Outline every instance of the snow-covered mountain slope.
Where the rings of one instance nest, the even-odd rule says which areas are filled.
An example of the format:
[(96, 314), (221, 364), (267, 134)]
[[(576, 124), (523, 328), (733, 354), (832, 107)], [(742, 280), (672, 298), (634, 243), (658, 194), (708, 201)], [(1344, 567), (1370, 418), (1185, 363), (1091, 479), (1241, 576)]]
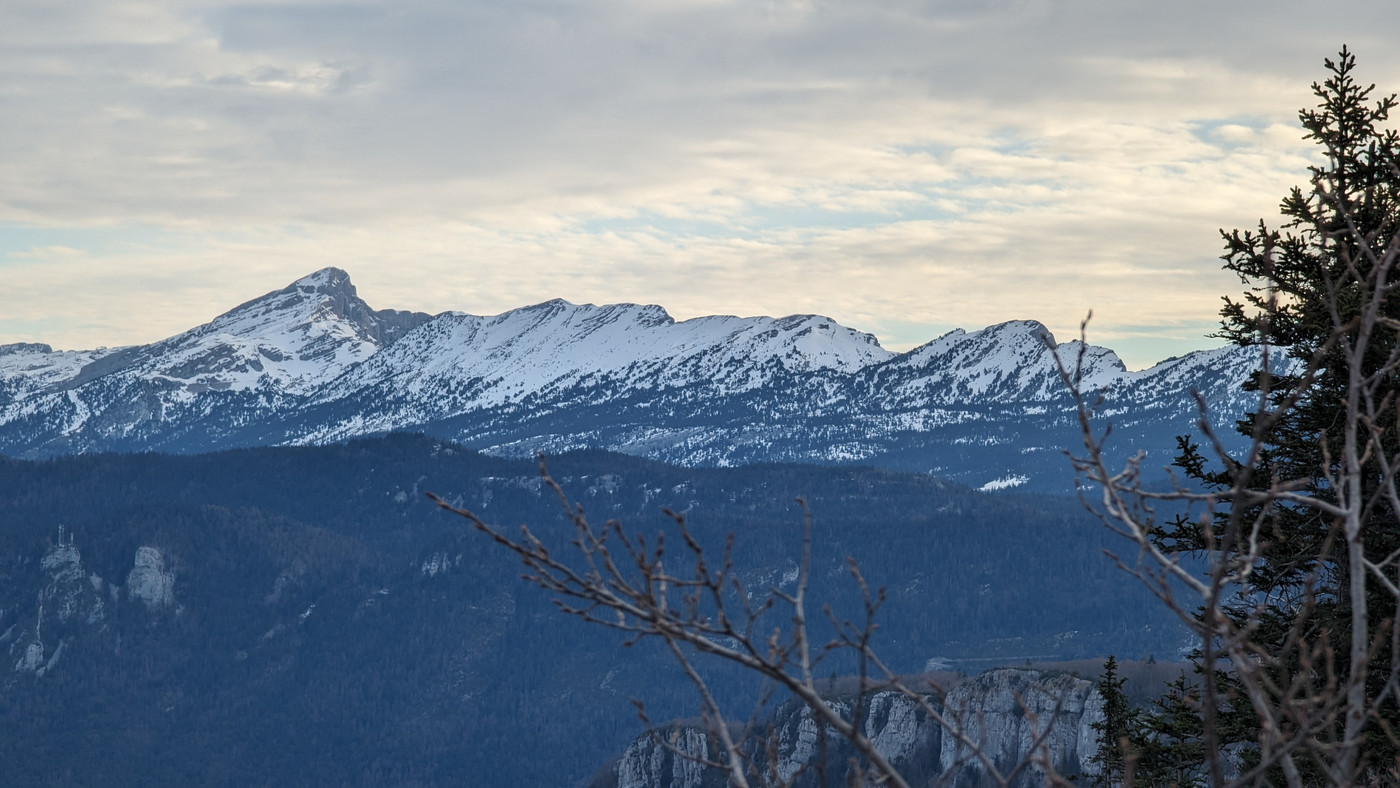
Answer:
[(625, 376), (634, 382), (659, 388), (690, 385), (701, 379), (721, 381), (736, 391), (761, 386), (767, 372), (777, 368), (796, 373), (828, 368), (850, 373), (895, 356), (879, 346), (874, 337), (841, 326), (826, 318), (808, 314), (783, 318), (712, 316), (676, 323), (660, 306), (623, 304), (598, 307), (556, 300), (486, 318), (458, 313), (444, 315), (404, 339), (327, 390), (328, 398), (400, 375), (409, 375), (403, 386), (411, 391), (445, 380), (489, 380), (490, 403), (526, 392), (542, 391), (598, 376)]
[(430, 319), (427, 314), (388, 310), (376, 312), (358, 298), (346, 272), (329, 267), (303, 278), (285, 288), (247, 302), (202, 326), (153, 345), (130, 369), (146, 377), (167, 380), (184, 386), (187, 392), (196, 393), (202, 389), (235, 390), (269, 389), (288, 394), (310, 394), (349, 368), (374, 356), (381, 348)]
[[(191, 450), (228, 444), (219, 439), (249, 428), (296, 404), (325, 384), (432, 317), (419, 313), (371, 310), (358, 296), (346, 273), (329, 267), (239, 306), (194, 329), (150, 345), (82, 354), (43, 353), (44, 346), (0, 357), (1, 380), (28, 380), (8, 384), (0, 403), (0, 448), (9, 453), (31, 456), (110, 449), (162, 449)], [(5, 362), (13, 356), (17, 373)], [(26, 363), (40, 374), (25, 373)]]
[(329, 267), (221, 315), (207, 324), (149, 346), (62, 353), (40, 345), (0, 346), (0, 452), (23, 457), (109, 450), (206, 451), (237, 446), (320, 443), (395, 430), (425, 431), (498, 454), (519, 455), (586, 447), (608, 448), (684, 464), (721, 465), (774, 461), (857, 462), (943, 474), (977, 486), (1062, 489), (1073, 483), (1061, 452), (1074, 444), (1076, 425), (1055, 358), (1081, 373), (1085, 389), (1099, 392), (1125, 444), (1170, 448), (1172, 434), (1190, 432), (1197, 416), (1191, 388), (1202, 391), (1221, 425), (1230, 425), (1249, 404), (1238, 387), (1255, 362), (1249, 350), (1232, 348), (1198, 352), (1130, 373), (1111, 350), (1074, 341), (1057, 344), (1040, 322), (1014, 321), (971, 332), (956, 330), (902, 355), (888, 352), (873, 337), (814, 314), (780, 318), (713, 316), (677, 322), (656, 305), (576, 305), (556, 300), (491, 316), (375, 311), (358, 298), (346, 272)]
[(677, 323), (659, 305), (576, 305), (556, 300), (486, 318), (458, 313), (442, 315), (341, 377), (315, 398), (320, 405), (350, 399), (358, 404), (343, 422), (306, 437), (315, 441), (352, 436), (357, 433), (409, 428), (428, 422), (529, 401), (554, 408), (600, 403), (645, 392), (664, 397), (666, 392), (702, 385), (715, 396), (751, 391), (772, 383), (775, 378), (821, 370), (849, 374), (894, 357), (872, 337), (811, 314), (781, 318), (710, 316)]
[(121, 349), (104, 349), (89, 351), (55, 351), (48, 344), (20, 343), (0, 345), (0, 405), (34, 393), (59, 386), (77, 377), (97, 361), (120, 353)]
[(1085, 389), (1103, 389), (1131, 378), (1114, 351), (1073, 341), (1054, 346), (1054, 338), (1045, 326), (1035, 321), (1012, 321), (969, 333), (958, 329), (913, 350), (886, 366), (881, 375), (891, 381), (902, 381), (895, 386), (896, 396), (915, 398), (930, 403), (1043, 401), (1056, 398), (1065, 392), (1056, 359), (1057, 355), (1067, 371), (1080, 365)]

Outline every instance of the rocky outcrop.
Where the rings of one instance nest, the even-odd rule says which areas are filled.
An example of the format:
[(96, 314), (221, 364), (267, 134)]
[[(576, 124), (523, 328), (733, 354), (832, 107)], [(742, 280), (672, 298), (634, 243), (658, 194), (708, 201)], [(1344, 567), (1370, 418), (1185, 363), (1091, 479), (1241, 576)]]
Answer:
[[(1060, 775), (1092, 775), (1097, 771), (1089, 760), (1097, 747), (1093, 724), (1102, 719), (1102, 700), (1092, 682), (1068, 674), (1007, 668), (991, 670), (949, 691), (942, 702), (932, 695), (917, 699), (890, 690), (868, 697), (863, 715), (863, 733), (912, 785), (938, 784), (970, 788), (996, 784), (986, 763), (1004, 774), (1027, 762), (1010, 785), (1025, 788), (1046, 784), (1046, 762)], [(768, 741), (756, 739), (745, 744), (750, 759), (765, 777), (756, 784), (818, 786), (822, 770), (828, 782), (839, 783), (856, 751), (831, 728), (820, 725), (806, 705), (791, 701), (777, 710), (771, 725), (778, 761), (768, 766)], [(639, 737), (626, 750), (611, 772), (593, 784), (598, 788), (703, 788), (726, 783), (719, 769), (701, 767), (696, 758), (715, 758), (715, 744), (699, 726), (677, 726), (668, 732)], [(833, 697), (827, 701), (830, 707), (850, 720), (852, 698)], [(924, 704), (944, 717), (944, 725), (931, 718)], [(967, 743), (975, 743), (982, 757), (977, 757)]]
[(39, 585), (32, 602), (0, 610), (0, 620), (7, 620), (6, 611), (14, 616), (14, 622), (0, 631), (0, 648), (8, 655), (9, 666), (14, 672), (43, 677), (58, 663), (63, 652), (74, 640), (108, 634), (113, 615), (123, 600), (140, 601), (151, 614), (174, 606), (174, 572), (168, 568), (166, 558), (160, 549), (152, 546), (138, 546), (124, 586), (111, 583), (85, 566), (82, 552), (72, 533), (60, 526), (57, 542), (50, 545), (38, 561)]
[(1044, 760), (1049, 762), (1060, 775), (1097, 773), (1090, 760), (1096, 749), (1097, 735), (1091, 725), (1103, 719), (1102, 698), (1092, 682), (1067, 674), (1007, 668), (990, 670), (947, 693), (943, 714), (982, 755), (978, 758), (970, 746), (948, 739), (940, 753), (939, 772), (954, 776), (950, 783), (957, 786), (993, 785), (983, 757), (1005, 774), (1030, 755), (1033, 761), (1017, 785), (1036, 786), (1045, 784)]
[(441, 573), (445, 573), (453, 569), (462, 563), (463, 556), (460, 552), (454, 556), (445, 551), (434, 551), (422, 560), (420, 570), (421, 575), (425, 577), (434, 577)]
[[(866, 713), (864, 733), (872, 742), (877, 750), (904, 774), (913, 777), (931, 772), (930, 755), (941, 750), (944, 736), (942, 728), (925, 714), (916, 700), (901, 694), (888, 692), (879, 694), (872, 698)], [(928, 697), (925, 701), (937, 706), (936, 699)]]
[(707, 769), (700, 762), (712, 756), (707, 733), (704, 729), (691, 726), (676, 726), (655, 736), (644, 736), (634, 740), (618, 763), (615, 784), (618, 788), (667, 788), (724, 786), (726, 782), (717, 770)]
[(79, 627), (105, 628), (110, 589), (102, 578), (84, 567), (81, 553), (72, 536), (60, 526), (57, 543), (50, 546), (38, 563), (45, 581), (36, 594), (33, 611), (0, 633), (0, 646), (6, 647), (13, 671), (43, 676), (57, 664), (63, 652), (68, 635)]
[(150, 611), (168, 608), (173, 602), (174, 573), (166, 569), (163, 553), (157, 548), (150, 546), (141, 546), (136, 550), (133, 569), (127, 575), (127, 589), (129, 598), (142, 601)]
[[(940, 726), (924, 712), (923, 703), (938, 709), (940, 705), (934, 696), (925, 696), (918, 700), (900, 693), (887, 691), (869, 697), (862, 714), (862, 731), (880, 753), (910, 779), (933, 775), (929, 765), (936, 763), (942, 736)], [(855, 750), (831, 728), (819, 725), (811, 708), (802, 703), (790, 702), (780, 709), (774, 720), (778, 759), (770, 774), (777, 776), (776, 785), (815, 786), (822, 784), (821, 771), (827, 771), (827, 782), (844, 771), (846, 765), (856, 754)], [(827, 705), (846, 719), (851, 719), (853, 698), (832, 698)]]
[[(835, 751), (845, 744), (834, 731), (816, 721), (813, 709), (804, 704), (790, 703), (779, 711), (775, 724), (778, 758), (773, 770), (780, 784), (792, 784), (814, 766), (824, 754)], [(827, 702), (827, 706), (845, 718), (850, 718), (851, 704), (842, 700), (834, 699)]]

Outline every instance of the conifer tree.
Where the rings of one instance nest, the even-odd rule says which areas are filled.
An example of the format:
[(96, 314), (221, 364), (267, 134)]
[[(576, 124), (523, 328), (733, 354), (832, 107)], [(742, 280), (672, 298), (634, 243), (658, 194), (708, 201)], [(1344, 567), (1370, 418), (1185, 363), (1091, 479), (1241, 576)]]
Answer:
[(1110, 788), (1122, 785), (1126, 780), (1134, 730), (1138, 722), (1136, 714), (1123, 689), (1126, 679), (1119, 677), (1116, 656), (1110, 655), (1105, 663), (1103, 673), (1096, 686), (1103, 700), (1104, 719), (1090, 724), (1097, 735), (1098, 748), (1090, 760), (1098, 766), (1098, 774), (1092, 784), (1097, 787)]
[[(1391, 637), (1397, 596), (1382, 575), (1387, 566), (1392, 577), (1400, 533), (1393, 463), (1400, 451), (1396, 428), (1397, 366), (1400, 302), (1389, 279), (1400, 226), (1400, 138), (1385, 127), (1396, 96), (1372, 100), (1373, 88), (1355, 80), (1355, 57), (1344, 47), (1336, 60), (1326, 59), (1327, 79), (1312, 88), (1320, 103), (1299, 113), (1306, 137), (1323, 148), (1324, 162), (1311, 168), (1312, 186), (1294, 189), (1281, 203), (1282, 227), (1225, 232), (1224, 266), (1248, 287), (1241, 299), (1224, 299), (1221, 336), (1240, 344), (1283, 349), (1247, 384), (1264, 405), (1237, 426), (1256, 448), (1252, 455), (1212, 467), (1198, 445), (1179, 439), (1178, 467), (1211, 490), (1231, 490), (1231, 498), (1203, 528), (1199, 521), (1182, 516), (1153, 536), (1163, 550), (1214, 551), (1250, 558), (1237, 595), (1219, 606), (1257, 650), (1277, 705), (1311, 693), (1319, 697), (1359, 675), (1357, 694), (1338, 707), (1307, 758), (1297, 761), (1287, 781), (1308, 783), (1331, 771), (1359, 706), (1383, 709), (1365, 722), (1358, 773), (1372, 778), (1395, 767), (1400, 716), (1395, 703), (1376, 703), (1394, 687)], [(1213, 672), (1220, 687), (1216, 747), (1258, 740), (1261, 721), (1228, 671)], [(1166, 726), (1202, 716), (1198, 697), (1190, 714), (1190, 691), (1183, 683), (1158, 702), (1154, 743), (1175, 738)], [(1330, 511), (1349, 507), (1360, 512), (1351, 521)], [(1352, 633), (1369, 633), (1359, 649)], [(1244, 766), (1258, 760), (1258, 751), (1245, 755)]]

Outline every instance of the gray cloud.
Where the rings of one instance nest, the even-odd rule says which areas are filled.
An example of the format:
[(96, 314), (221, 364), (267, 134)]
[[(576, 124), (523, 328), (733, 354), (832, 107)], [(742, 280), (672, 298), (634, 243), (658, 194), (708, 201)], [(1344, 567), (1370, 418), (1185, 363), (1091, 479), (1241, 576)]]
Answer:
[[(27, 249), (0, 259), (0, 336), (87, 345), (152, 339), (225, 305), (230, 287), (250, 296), (323, 263), (342, 265), (396, 307), (501, 309), (544, 298), (660, 301), (680, 311), (820, 311), (873, 324), (898, 309), (903, 343), (914, 329), (1035, 316), (1066, 330), (1092, 305), (1106, 334), (1142, 335), (1145, 314), (1157, 316), (1164, 337), (1209, 320), (1224, 282), (1214, 271), (1214, 228), (1266, 217), (1311, 155), (1291, 126), (1324, 57), (1346, 40), (1358, 51), (1366, 77), (1400, 88), (1400, 55), (1385, 38), (1400, 17), (1390, 0), (1335, 3), (1324, 16), (1304, 2), (1185, 2), (648, 0), (344, 3), (101, 2), (11, 2), (0, 40), (0, 236), (29, 228), (107, 228), (150, 238), (118, 249)], [(92, 303), (139, 304), (178, 290), (183, 311), (116, 308), (107, 318), (54, 322), (63, 307), (45, 292), (75, 293), (100, 280)]]

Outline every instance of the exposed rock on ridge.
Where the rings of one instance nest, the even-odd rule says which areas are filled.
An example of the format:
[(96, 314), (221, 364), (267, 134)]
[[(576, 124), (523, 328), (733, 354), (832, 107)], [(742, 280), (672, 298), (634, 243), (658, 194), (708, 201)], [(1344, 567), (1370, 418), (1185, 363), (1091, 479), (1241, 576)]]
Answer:
[[(1092, 682), (1066, 674), (1048, 674), (1032, 670), (1005, 668), (986, 671), (972, 681), (951, 690), (945, 699), (944, 714), (1005, 774), (1030, 753), (1035, 740), (1043, 735), (1043, 744), (1057, 774), (1097, 774), (1097, 766), (1090, 761), (1097, 748), (1097, 734), (1090, 726), (1103, 720), (1103, 699)], [(966, 747), (947, 738), (939, 756), (940, 773), (959, 770), (957, 785), (979, 785), (989, 780), (982, 762)], [(1021, 785), (1044, 785), (1045, 771), (1038, 763), (1031, 765)]]
[[(932, 696), (924, 698), (1005, 774), (1032, 755), (1032, 744), (1043, 734), (1044, 753), (1060, 775), (1094, 775), (1098, 770), (1090, 760), (1097, 747), (1097, 735), (1092, 726), (1103, 719), (1102, 699), (1093, 683), (1073, 676), (1026, 669), (993, 669), (950, 691), (942, 703)], [(924, 712), (913, 698), (887, 691), (869, 697), (863, 732), (911, 784), (944, 784), (974, 788), (994, 783), (980, 760)], [(609, 773), (594, 782), (594, 788), (707, 788), (726, 784), (722, 771), (704, 768), (683, 756), (713, 757), (705, 729), (690, 725), (682, 725), (657, 732), (666, 742), (648, 734), (635, 739)], [(807, 706), (791, 702), (779, 709), (773, 722), (779, 760), (771, 770), (781, 785), (817, 786), (817, 761), (823, 752), (828, 781), (839, 784), (855, 751), (829, 728), (824, 729), (825, 742), (820, 742), (819, 727)], [(1034, 764), (1020, 772), (1011, 786), (1029, 788), (1045, 784), (1045, 769)], [(765, 744), (753, 741), (748, 755), (767, 773)], [(828, 704), (849, 720), (851, 713), (850, 700), (834, 698)]]

